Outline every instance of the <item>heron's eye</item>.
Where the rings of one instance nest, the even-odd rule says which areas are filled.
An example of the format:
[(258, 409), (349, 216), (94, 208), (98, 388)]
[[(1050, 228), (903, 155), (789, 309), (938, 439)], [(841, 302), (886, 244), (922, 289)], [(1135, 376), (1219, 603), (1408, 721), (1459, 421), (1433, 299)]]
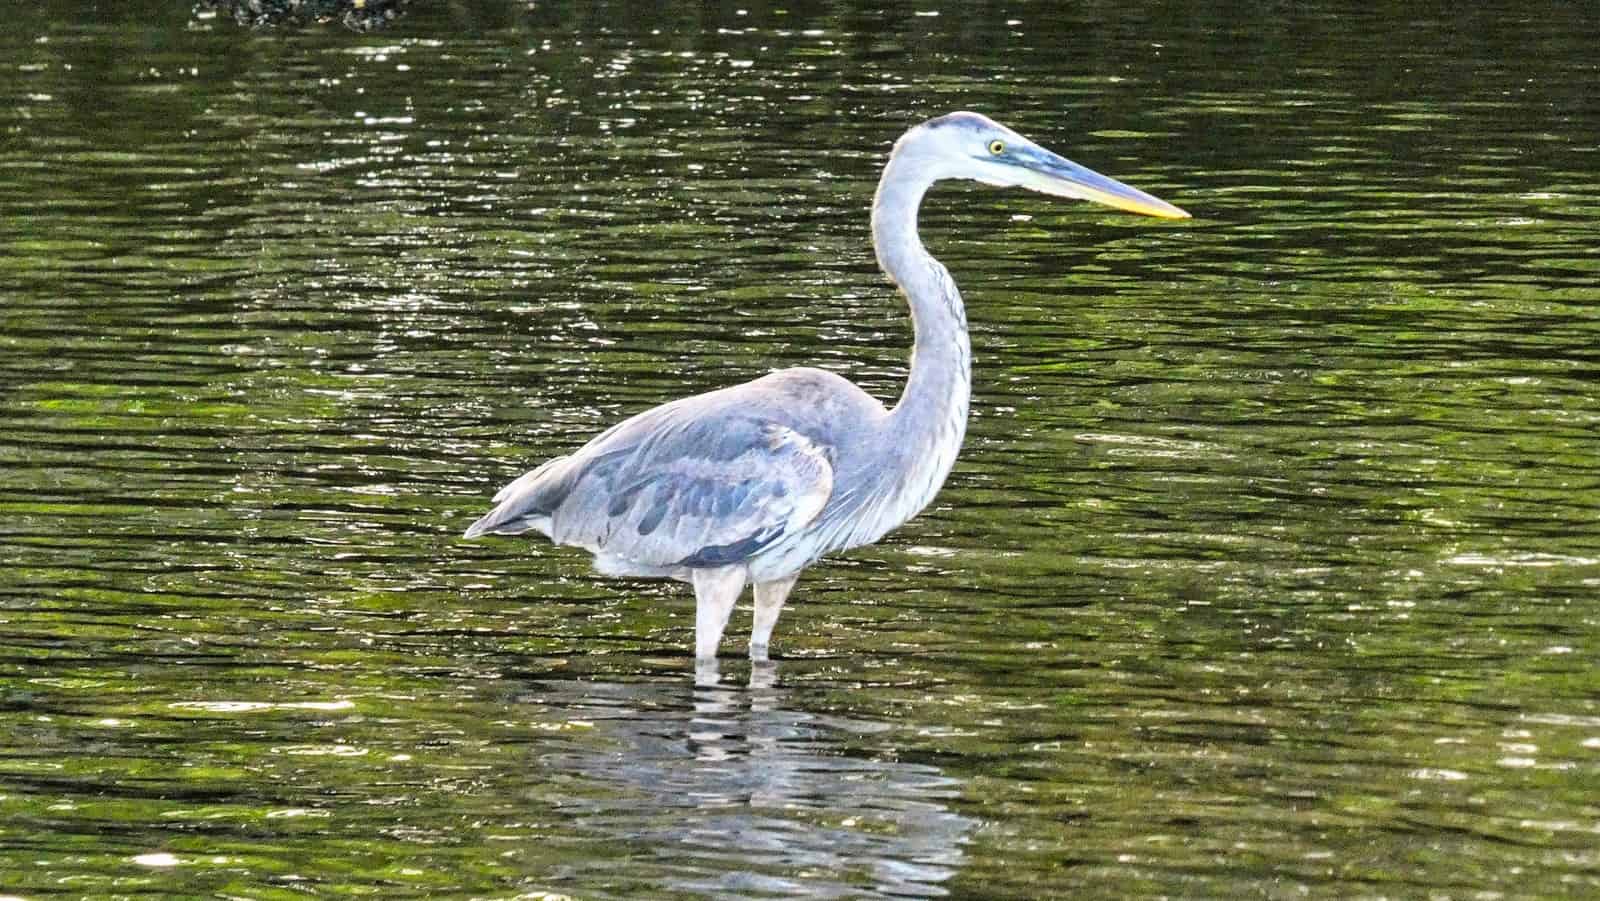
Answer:
[(1005, 143), (1002, 141), (997, 139), (991, 141), (987, 147), (992, 155), (1001, 155), (1005, 150)]

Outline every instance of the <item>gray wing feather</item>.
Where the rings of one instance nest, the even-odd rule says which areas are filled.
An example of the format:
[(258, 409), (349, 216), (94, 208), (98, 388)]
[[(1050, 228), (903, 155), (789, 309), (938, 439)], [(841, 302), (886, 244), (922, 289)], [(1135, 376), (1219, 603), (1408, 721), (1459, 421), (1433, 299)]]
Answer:
[(615, 562), (649, 569), (724, 565), (742, 560), (810, 523), (822, 509), (833, 490), (833, 467), (826, 449), (787, 426), (755, 416), (678, 417), (665, 410), (632, 447), (607, 451), (599, 462), (577, 478), (568, 498), (553, 514), (551, 536), (556, 542), (586, 547)]
[(613, 427), (570, 456), (554, 459), (503, 488), (495, 497), (496, 507), (467, 530), (467, 536), (540, 530), (558, 543), (587, 548), (596, 554), (604, 570), (642, 573), (731, 564), (745, 559), (815, 520), (833, 491), (834, 471), (830, 448), (769, 416), (743, 411), (734, 391), (704, 395), (649, 410)]

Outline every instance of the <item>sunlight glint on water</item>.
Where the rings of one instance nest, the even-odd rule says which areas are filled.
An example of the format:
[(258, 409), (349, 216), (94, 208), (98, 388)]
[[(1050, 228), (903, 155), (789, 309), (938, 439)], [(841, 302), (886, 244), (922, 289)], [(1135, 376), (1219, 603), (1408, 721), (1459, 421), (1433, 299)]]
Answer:
[[(1597, 340), (1595, 26), (1578, 12), (1485, 7), (1447, 22), (1313, 5), (1243, 17), (1202, 10), (967, 4), (910, 9), (818, 4), (526, 10), (471, 3), (415, 12), (389, 33), (247, 32), (175, 7), (155, 18), (69, 6), (21, 13), (0, 49), (0, 597), (0, 886), (16, 895), (714, 896), (1577, 895), (1600, 888), (1593, 787), (1600, 754)], [(1173, 225), (980, 186), (938, 189), (922, 231), (963, 287), (974, 332), (976, 394), (967, 448), (935, 506), (884, 542), (809, 571), (779, 627), (771, 669), (727, 658), (720, 686), (692, 687), (692, 607), (682, 586), (594, 579), (581, 555), (531, 542), (457, 540), (499, 484), (647, 405), (790, 365), (821, 364), (890, 400), (903, 379), (909, 329), (866, 244), (866, 209), (887, 146), (911, 122), (968, 107), (1197, 213)]]

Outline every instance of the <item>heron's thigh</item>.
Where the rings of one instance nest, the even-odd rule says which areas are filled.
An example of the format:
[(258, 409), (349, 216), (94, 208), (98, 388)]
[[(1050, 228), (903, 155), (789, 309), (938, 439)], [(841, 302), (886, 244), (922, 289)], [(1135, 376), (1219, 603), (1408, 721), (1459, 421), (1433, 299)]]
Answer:
[(743, 565), (692, 570), (691, 577), (696, 597), (696, 655), (701, 658), (714, 657), (732, 610), (743, 588), (748, 574)]

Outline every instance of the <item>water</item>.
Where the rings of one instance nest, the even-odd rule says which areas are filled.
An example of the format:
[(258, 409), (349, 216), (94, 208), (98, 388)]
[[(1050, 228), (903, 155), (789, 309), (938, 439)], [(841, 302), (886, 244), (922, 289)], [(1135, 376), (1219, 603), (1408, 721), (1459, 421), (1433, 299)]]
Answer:
[[(250, 32), (167, 5), (52, 4), (14, 13), (0, 60), (0, 891), (19, 896), (703, 897), (1578, 896), (1600, 891), (1600, 403), (1594, 389), (1600, 334), (1600, 117), (1591, 101), (1599, 26), (1576, 5), (1440, 7), (1101, 5), (928, 4), (447, 5), (378, 34)], [(776, 633), (774, 666), (751, 668), (730, 638), (722, 686), (692, 687), (692, 607), (681, 585), (593, 579), (582, 556), (531, 542), (457, 540), (502, 482), (650, 403), (804, 362), (827, 366), (892, 399), (903, 377), (909, 331), (866, 245), (865, 209), (887, 145), (912, 121), (963, 106), (987, 111), (1051, 147), (1194, 211), (1196, 220), (1168, 224), (1015, 192), (950, 186), (930, 199), (923, 231), (964, 287), (975, 332), (977, 393), (967, 449), (935, 507), (882, 543), (809, 570)]]

